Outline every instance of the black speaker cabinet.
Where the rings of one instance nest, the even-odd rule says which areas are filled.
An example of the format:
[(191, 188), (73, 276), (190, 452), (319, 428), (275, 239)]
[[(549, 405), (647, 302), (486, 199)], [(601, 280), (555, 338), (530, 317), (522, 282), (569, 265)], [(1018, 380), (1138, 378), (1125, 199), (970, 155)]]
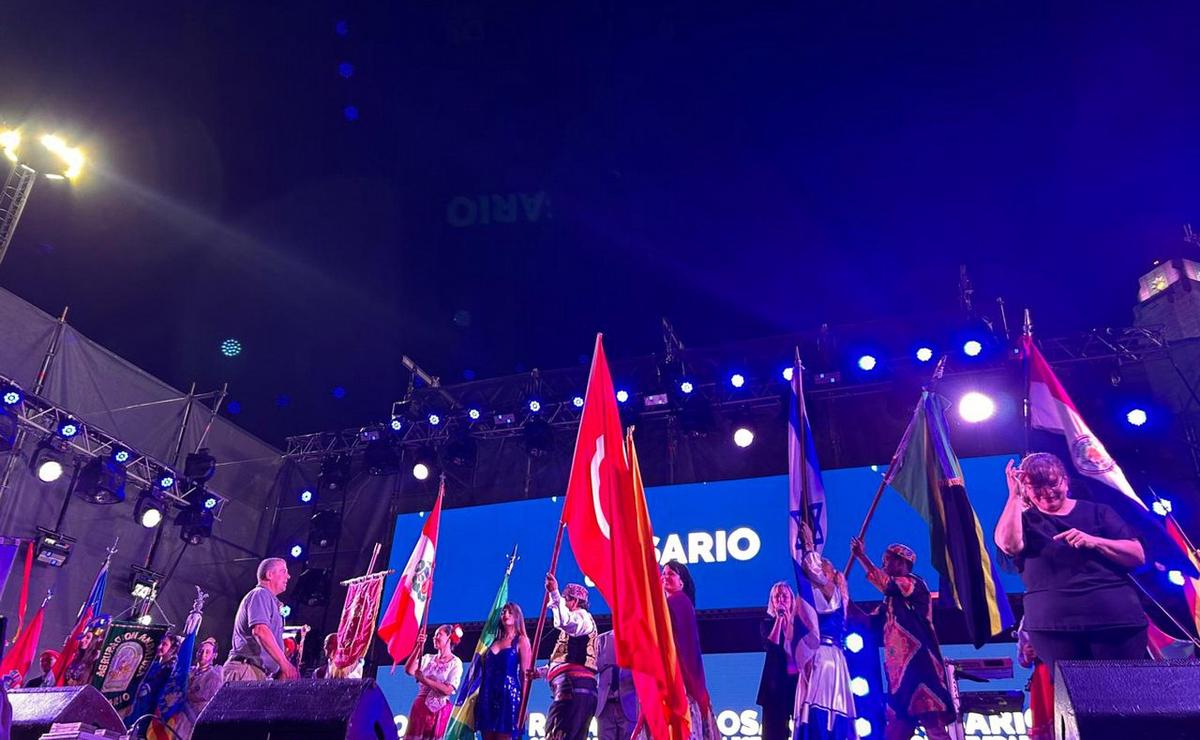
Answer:
[(242, 681), (225, 683), (200, 715), (192, 736), (193, 740), (263, 740), (285, 738), (292, 740), (396, 740), (397, 731), (391, 707), (373, 679), (352, 680), (346, 679), (323, 680), (304, 679), (293, 681)]
[(36, 740), (49, 731), (53, 723), (85, 722), (100, 729), (124, 732), (122, 721), (107, 699), (97, 690), (90, 686), (13, 689), (7, 694), (13, 709), (12, 740)]
[(1189, 661), (1058, 661), (1055, 670), (1055, 733), (1060, 740), (1099, 740), (1141, 738), (1160, 740), (1200, 738), (1200, 662)]

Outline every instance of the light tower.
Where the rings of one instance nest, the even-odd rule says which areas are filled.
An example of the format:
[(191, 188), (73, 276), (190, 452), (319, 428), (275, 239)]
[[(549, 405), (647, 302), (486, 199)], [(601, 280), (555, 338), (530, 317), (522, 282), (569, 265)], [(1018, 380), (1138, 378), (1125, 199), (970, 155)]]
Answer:
[(14, 232), (39, 172), (49, 179), (74, 181), (82, 172), (85, 157), (81, 148), (69, 146), (60, 135), (44, 134), (38, 138), (39, 147), (30, 147), (28, 151), (22, 151), (23, 133), (19, 128), (0, 128), (0, 150), (13, 166), (0, 191), (0, 263), (2, 263)]

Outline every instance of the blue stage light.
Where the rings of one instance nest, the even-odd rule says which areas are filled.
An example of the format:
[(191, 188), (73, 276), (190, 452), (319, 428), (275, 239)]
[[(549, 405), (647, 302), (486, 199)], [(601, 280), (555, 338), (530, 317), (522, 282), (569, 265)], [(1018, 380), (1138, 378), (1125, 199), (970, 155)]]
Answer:
[(314, 498), (314, 494), (312, 490), (308, 489), (304, 489), (299, 495), (299, 499), (302, 503), (307, 504), (312, 502)]
[(540, 400), (535, 399), (531, 399), (528, 403), (528, 407), (529, 411), (533, 413), (537, 413), (541, 411), (542, 407)]
[(427, 418), (430, 425), (433, 426), (438, 426), (442, 420), (439, 414), (435, 413), (430, 413)]
[(782, 376), (785, 381), (791, 382), (793, 378), (793, 366), (788, 366), (782, 369)]
[(61, 422), (57, 429), (59, 436), (65, 439), (69, 439), (76, 436), (80, 431), (81, 428), (79, 423), (73, 420), (68, 419)]
[(113, 461), (119, 464), (125, 464), (130, 460), (131, 454), (128, 450), (121, 448), (115, 448), (112, 455)]
[(291, 606), (285, 604), (280, 606), (280, 615), (285, 619), (291, 616), (292, 610)]
[(1177, 586), (1185, 586), (1185, 578), (1181, 571), (1177, 570), (1171, 570), (1168, 574), (1168, 578), (1171, 583)]
[(573, 406), (578, 409), (582, 409), (584, 405), (585, 401), (583, 396), (577, 395), (573, 397), (572, 402)]
[(865, 718), (860, 717), (855, 720), (855, 729), (859, 739), (869, 737), (873, 729), (870, 721)]
[(1160, 516), (1166, 516), (1172, 512), (1173, 506), (1170, 500), (1160, 497), (1152, 503), (1152, 510)]
[(389, 423), (389, 428), (394, 432), (398, 432), (402, 431), (404, 424), (402, 418), (397, 416), (393, 416)]
[(301, 545), (297, 544), (292, 546), (290, 550), (290, 554), (292, 558), (298, 559), (302, 557), (304, 553), (304, 549)]
[(468, 417), (473, 421), (478, 421), (481, 417), (481, 411), (476, 408), (470, 408), (467, 413)]
[(14, 385), (9, 384), (4, 386), (2, 392), (0, 392), (0, 402), (5, 406), (14, 406), (20, 404), (23, 399), (22, 391)]
[(220, 346), (220, 350), (223, 355), (227, 357), (234, 357), (240, 354), (242, 350), (242, 346), (239, 340), (232, 338), (228, 338), (223, 341)]
[(977, 340), (969, 340), (964, 343), (962, 348), (964, 354), (969, 357), (976, 357), (980, 355), (983, 348), (982, 343)]
[(338, 75), (345, 79), (349, 79), (354, 74), (354, 64), (343, 60), (338, 66)]
[(874, 370), (877, 365), (877, 361), (875, 357), (866, 353), (858, 359), (857, 364), (860, 369), (867, 372)]
[(916, 356), (917, 360), (923, 363), (931, 360), (933, 356), (933, 351), (931, 348), (922, 346), (916, 350)]
[(343, 112), (344, 118), (348, 121), (356, 121), (359, 117), (359, 111), (357, 107), (352, 105), (348, 105), (344, 107)]
[(204, 498), (202, 504), (205, 509), (210, 510), (214, 509), (218, 505), (219, 501), (216, 497), (211, 495)]
[(1134, 408), (1127, 412), (1126, 416), (1126, 420), (1131, 426), (1140, 427), (1146, 424), (1148, 420), (1148, 414), (1144, 409), (1138, 408)]
[(683, 394), (691, 394), (694, 390), (694, 386), (692, 382), (688, 380), (681, 381), (679, 386), (680, 390)]
[(742, 388), (745, 383), (745, 377), (739, 373), (735, 373), (730, 376), (729, 381), (731, 386), (735, 388)]
[(862, 677), (856, 677), (851, 680), (850, 685), (851, 692), (857, 697), (866, 697), (870, 692), (870, 686), (868, 681)]
[(346, 395), (346, 389), (342, 386), (336, 386), (331, 389), (332, 396), (336, 399), (343, 399)]
[(173, 474), (166, 471), (161, 472), (156, 480), (157, 487), (161, 490), (170, 490), (175, 484), (175, 478)]
[(626, 403), (629, 399), (629, 394), (627, 390), (621, 389), (616, 392), (616, 398), (619, 403)]
[(232, 415), (236, 415), (240, 414), (242, 407), (241, 403), (236, 400), (230, 400), (226, 405), (226, 409), (228, 413)]

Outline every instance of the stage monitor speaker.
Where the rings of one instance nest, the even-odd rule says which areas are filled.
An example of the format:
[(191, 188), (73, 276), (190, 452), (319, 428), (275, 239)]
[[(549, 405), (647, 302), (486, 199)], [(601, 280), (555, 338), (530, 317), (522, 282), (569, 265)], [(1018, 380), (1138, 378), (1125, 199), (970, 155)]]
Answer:
[(224, 684), (200, 715), (192, 736), (193, 740), (263, 740), (285, 738), (292, 740), (396, 740), (398, 736), (393, 714), (384, 695), (373, 679), (303, 679), (285, 682), (263, 681), (231, 682)]
[(74, 686), (10, 690), (8, 694), (13, 709), (12, 740), (36, 740), (49, 731), (53, 723), (83, 722), (101, 729), (124, 733), (122, 721), (107, 699), (96, 689), (90, 686)]
[(1054, 717), (1056, 737), (1062, 740), (1112, 740), (1143, 737), (1159, 740), (1200, 738), (1200, 701), (1196, 700), (1200, 683), (1200, 663), (1191, 660), (1155, 661), (1097, 661), (1060, 661), (1056, 663)]

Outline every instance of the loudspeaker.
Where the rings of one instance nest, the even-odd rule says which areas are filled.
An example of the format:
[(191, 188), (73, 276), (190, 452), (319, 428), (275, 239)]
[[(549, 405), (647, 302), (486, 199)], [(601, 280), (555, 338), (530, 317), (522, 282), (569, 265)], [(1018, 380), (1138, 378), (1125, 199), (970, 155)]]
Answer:
[(238, 681), (225, 683), (199, 716), (192, 736), (193, 740), (263, 740), (285, 738), (292, 740), (396, 740), (398, 736), (393, 714), (385, 697), (373, 679), (304, 679), (293, 681)]
[(1189, 660), (1157, 661), (1057, 661), (1055, 672), (1055, 733), (1060, 740), (1112, 740), (1142, 737), (1158, 740), (1200, 738), (1200, 703), (1197, 699), (1197, 691), (1200, 686), (1200, 663)]
[(83, 722), (101, 729), (124, 732), (122, 721), (107, 699), (96, 689), (90, 686), (13, 689), (7, 694), (13, 709), (12, 740), (36, 740), (49, 731), (53, 723)]

